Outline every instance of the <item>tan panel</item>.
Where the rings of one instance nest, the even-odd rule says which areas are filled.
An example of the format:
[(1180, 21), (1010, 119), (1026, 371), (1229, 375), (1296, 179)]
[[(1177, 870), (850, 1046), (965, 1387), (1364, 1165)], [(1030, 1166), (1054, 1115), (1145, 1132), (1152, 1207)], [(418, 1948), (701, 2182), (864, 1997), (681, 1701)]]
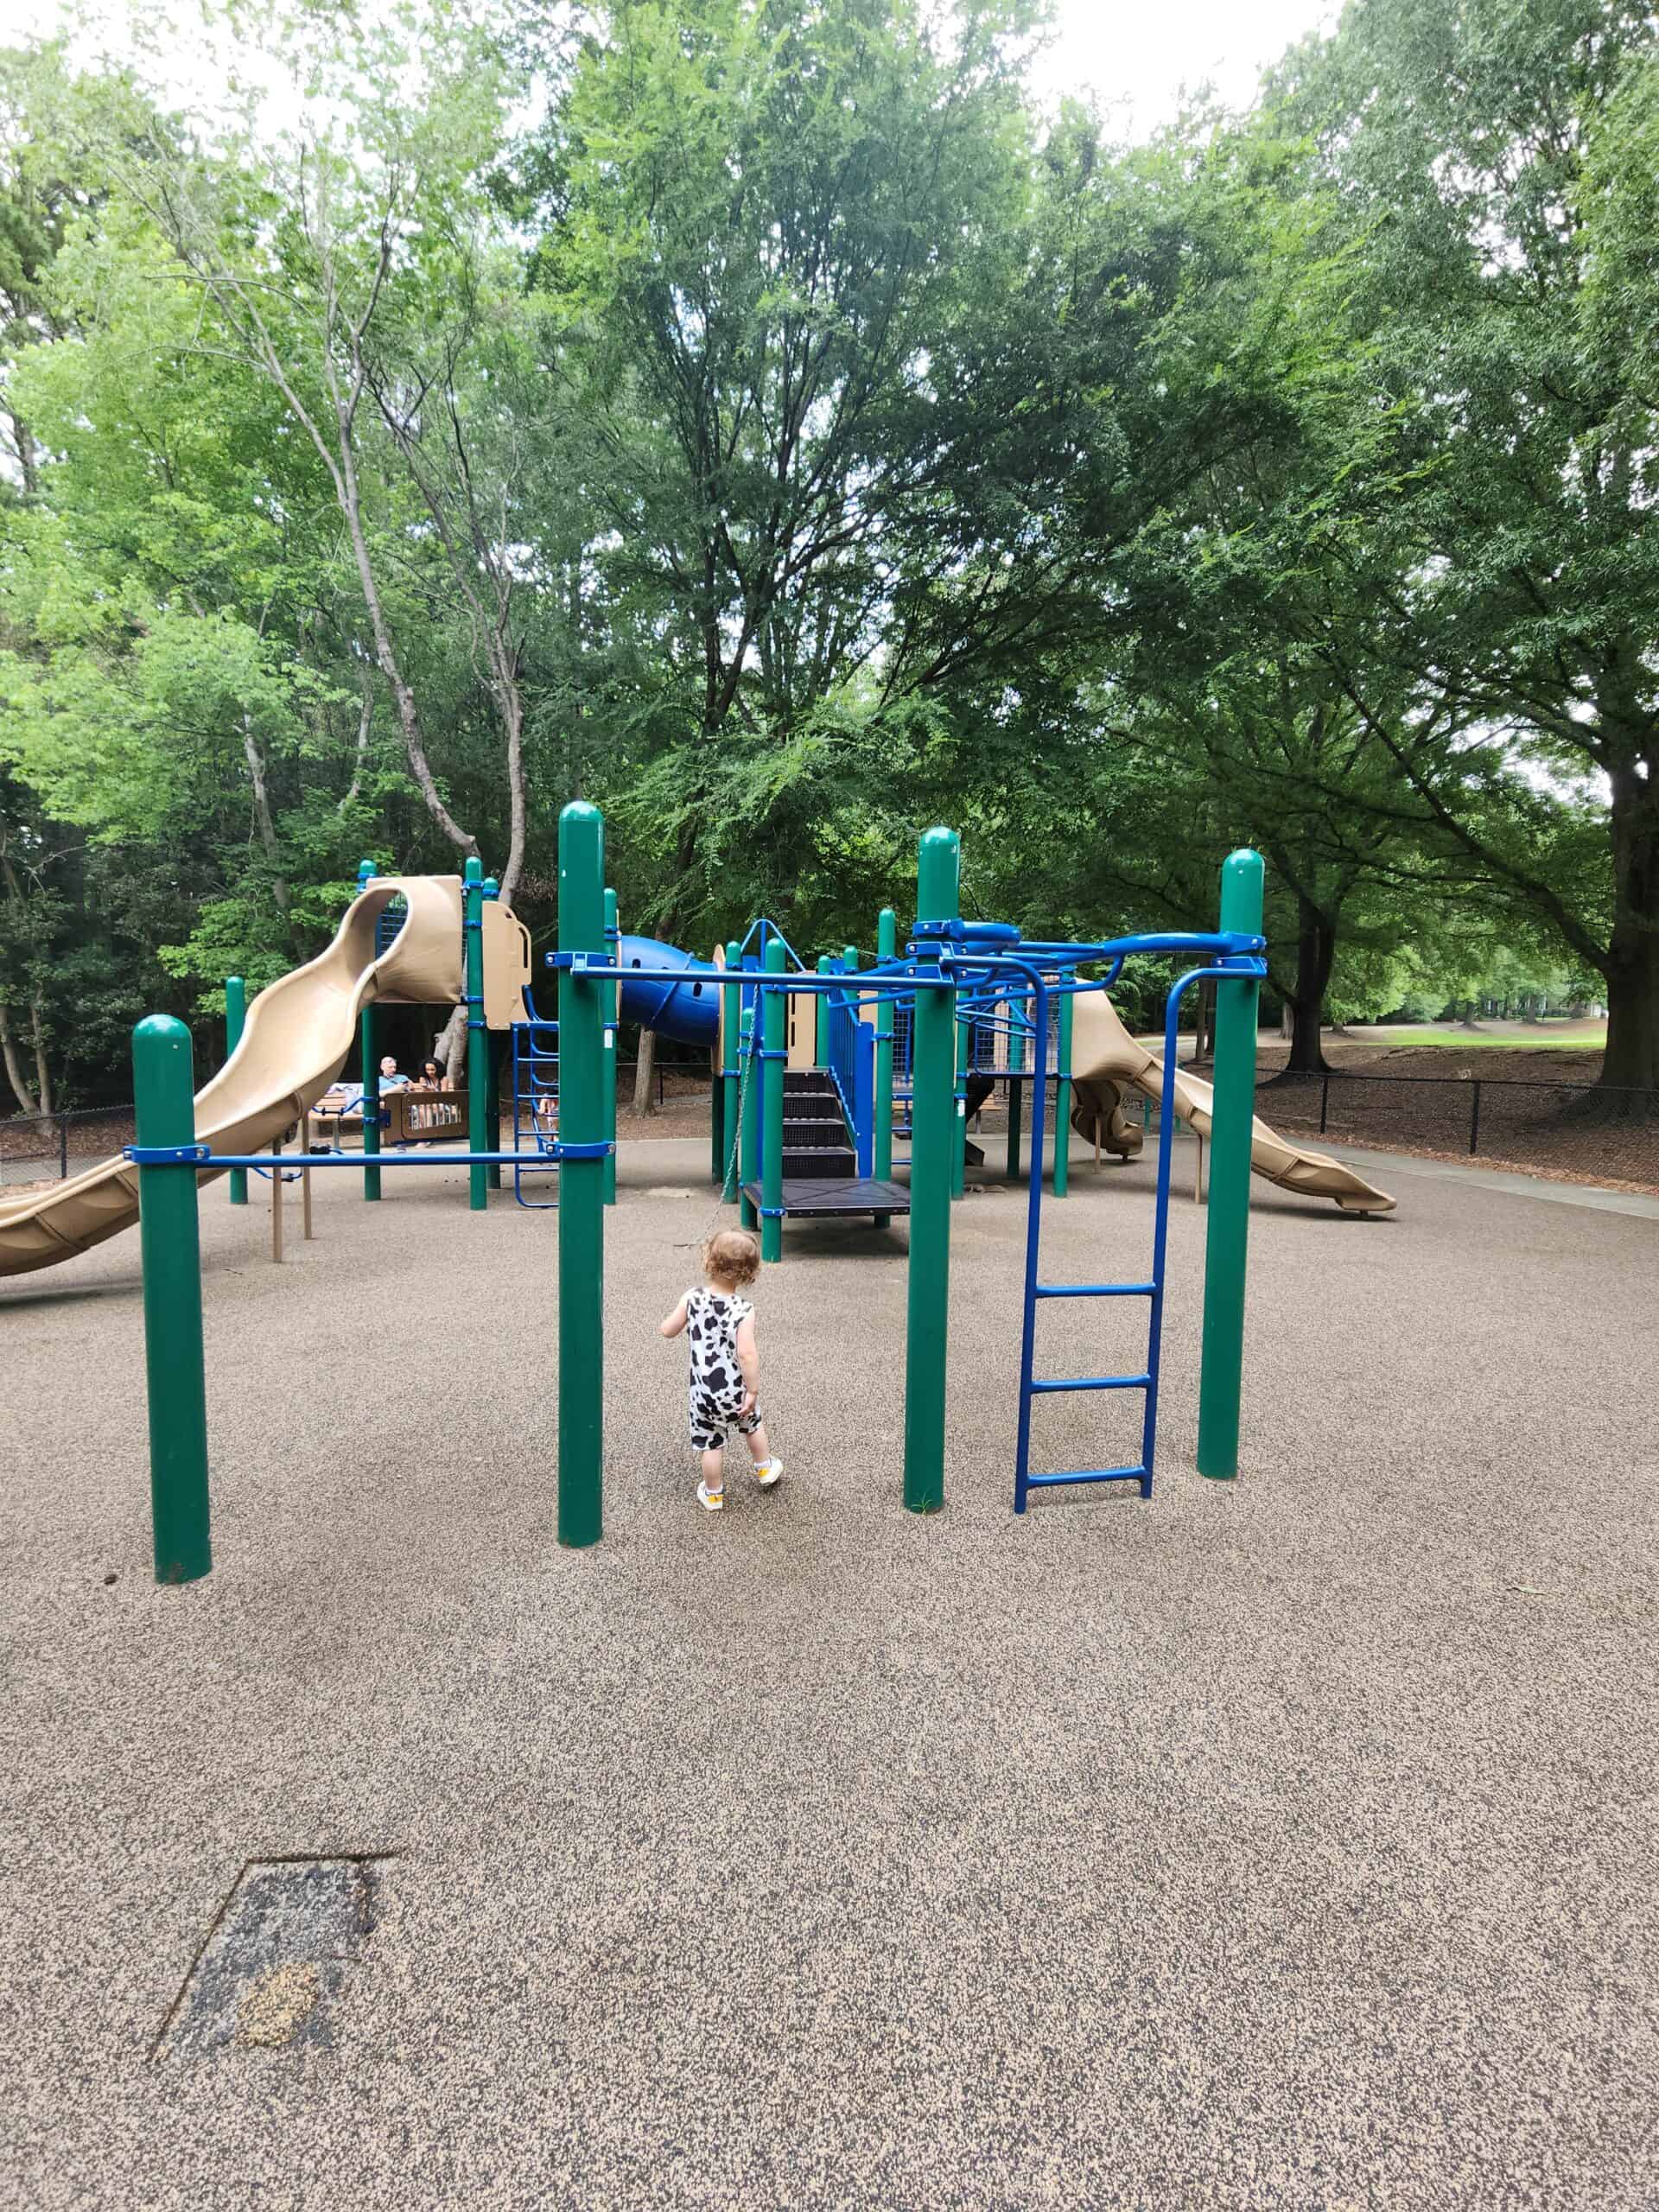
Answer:
[(530, 932), (511, 907), (499, 900), (486, 900), (483, 905), (484, 1012), (486, 1028), (502, 1031), (529, 1017), (524, 994), (531, 982), (531, 951)]
[(791, 993), (787, 999), (788, 1018), (788, 1057), (786, 1066), (790, 1071), (810, 1071), (816, 1065), (817, 995), (808, 993)]

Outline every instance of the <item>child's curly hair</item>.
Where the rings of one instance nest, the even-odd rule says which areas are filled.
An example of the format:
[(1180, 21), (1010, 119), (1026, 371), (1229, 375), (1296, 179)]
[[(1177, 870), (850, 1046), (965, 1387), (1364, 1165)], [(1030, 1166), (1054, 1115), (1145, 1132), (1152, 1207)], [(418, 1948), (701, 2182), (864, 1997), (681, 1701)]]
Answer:
[(705, 1276), (728, 1290), (738, 1291), (754, 1282), (760, 1270), (760, 1252), (755, 1239), (745, 1230), (724, 1229), (708, 1237), (702, 1249), (702, 1262)]

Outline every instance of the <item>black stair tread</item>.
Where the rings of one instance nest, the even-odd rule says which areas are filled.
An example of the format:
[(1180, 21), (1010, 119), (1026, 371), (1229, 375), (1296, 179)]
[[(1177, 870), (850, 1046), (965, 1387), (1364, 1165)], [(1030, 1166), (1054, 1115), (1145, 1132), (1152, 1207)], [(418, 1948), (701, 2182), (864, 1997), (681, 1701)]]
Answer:
[[(893, 1181), (852, 1178), (842, 1179), (798, 1179), (785, 1177), (781, 1199), (786, 1215), (823, 1216), (854, 1214), (908, 1214), (910, 1205), (909, 1189)], [(744, 1193), (757, 1208), (763, 1203), (760, 1185), (753, 1183), (744, 1185)]]
[(850, 1149), (836, 1154), (802, 1154), (785, 1153), (783, 1163), (785, 1177), (800, 1179), (834, 1179), (856, 1174), (856, 1154)]

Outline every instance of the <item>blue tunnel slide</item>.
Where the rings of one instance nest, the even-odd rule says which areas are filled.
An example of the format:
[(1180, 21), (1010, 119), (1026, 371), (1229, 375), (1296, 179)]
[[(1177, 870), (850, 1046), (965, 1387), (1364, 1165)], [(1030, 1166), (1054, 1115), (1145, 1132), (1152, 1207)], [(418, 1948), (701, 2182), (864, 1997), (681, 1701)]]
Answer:
[(621, 980), (619, 988), (620, 1017), (676, 1042), (712, 1049), (718, 1040), (720, 969), (678, 948), (650, 938), (625, 935), (619, 941), (618, 966), (677, 970), (677, 980)]

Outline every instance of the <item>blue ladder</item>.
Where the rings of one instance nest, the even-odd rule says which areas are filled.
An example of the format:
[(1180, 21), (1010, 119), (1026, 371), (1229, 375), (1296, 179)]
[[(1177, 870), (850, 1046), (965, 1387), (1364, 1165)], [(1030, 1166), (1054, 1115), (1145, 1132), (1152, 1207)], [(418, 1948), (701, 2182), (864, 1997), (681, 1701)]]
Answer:
[(557, 1021), (533, 1019), (512, 1025), (513, 1079), (513, 1153), (528, 1152), (525, 1166), (513, 1166), (515, 1202), (527, 1210), (553, 1210), (558, 1200), (527, 1198), (522, 1179), (526, 1173), (558, 1172), (557, 1135), (558, 1079)]
[[(1173, 1053), (1166, 1064), (1164, 1094), (1166, 1108), (1160, 1128), (1153, 1262), (1148, 1278), (1141, 1281), (1097, 1283), (1043, 1283), (1039, 1278), (1040, 1238), (1045, 1086), (1036, 1084), (1033, 1118), (1033, 1167), (1030, 1176), (1014, 1510), (1023, 1515), (1031, 1489), (1098, 1483), (1136, 1481), (1143, 1500), (1151, 1497), (1154, 1459), (1171, 1167), (1170, 1134), (1173, 1121)], [(1144, 1369), (1126, 1374), (1039, 1379), (1033, 1375), (1037, 1303), (1052, 1299), (1128, 1297), (1148, 1300), (1147, 1353)], [(1030, 1471), (1031, 1405), (1037, 1396), (1084, 1391), (1122, 1389), (1144, 1392), (1141, 1453), (1136, 1462), (1113, 1466), (1036, 1474)], [(1046, 1005), (1039, 1025), (1045, 1046), (1048, 1026)], [(1171, 996), (1172, 1009), (1184, 985), (1178, 984)]]
[[(1104, 1482), (1136, 1481), (1143, 1498), (1150, 1498), (1152, 1491), (1161, 1327), (1163, 1276), (1161, 1254), (1151, 1281), (1092, 1284), (1045, 1284), (1035, 1280), (1034, 1268), (1029, 1268), (1026, 1290), (1014, 1510), (1023, 1515), (1030, 1489)], [(1144, 1297), (1150, 1300), (1147, 1365), (1143, 1370), (1124, 1374), (1041, 1379), (1033, 1376), (1035, 1308), (1040, 1299)], [(1036, 1395), (1121, 1389), (1145, 1393), (1141, 1454), (1137, 1461), (1122, 1465), (1034, 1474), (1029, 1468), (1031, 1408)]]

